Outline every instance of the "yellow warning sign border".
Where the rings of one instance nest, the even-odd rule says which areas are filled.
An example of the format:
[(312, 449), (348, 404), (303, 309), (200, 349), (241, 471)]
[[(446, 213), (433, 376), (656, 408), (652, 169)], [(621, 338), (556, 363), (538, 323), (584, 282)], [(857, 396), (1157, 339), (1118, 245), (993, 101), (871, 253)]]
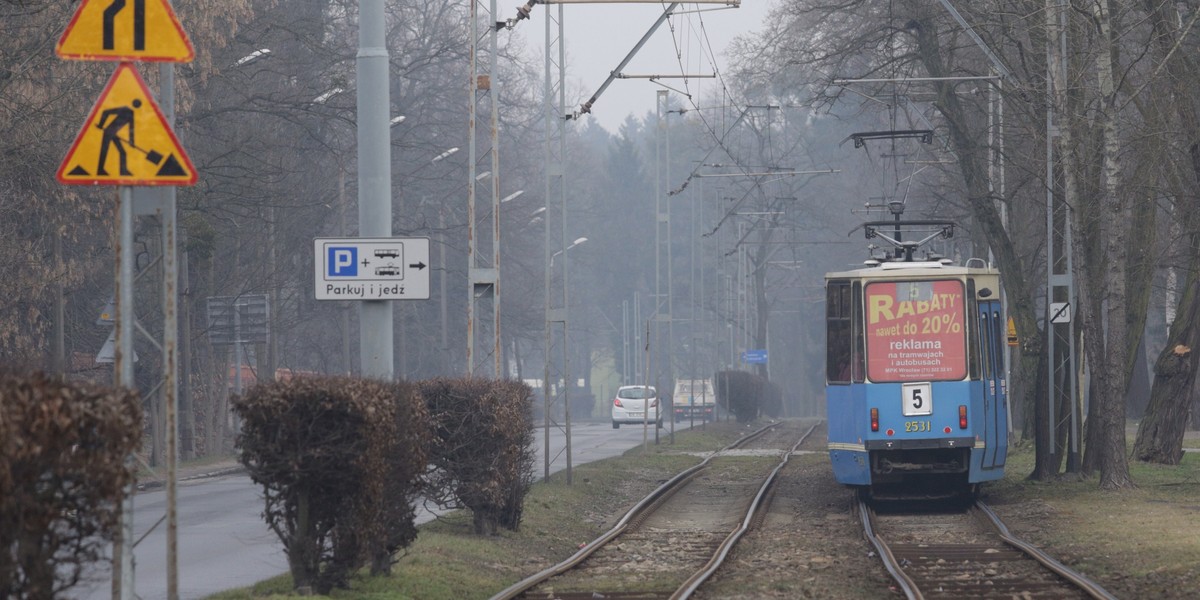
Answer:
[(84, 10), (92, 0), (82, 0), (68, 25), (56, 44), (55, 50), (57, 57), (70, 60), (107, 61), (118, 61), (167, 62), (188, 63), (193, 61), (195, 56), (194, 48), (171, 5), (167, 0), (148, 0), (158, 3), (162, 6), (187, 50), (187, 54), (182, 56), (176, 55), (160, 55), (146, 52), (129, 54), (121, 53), (68, 53), (63, 50), (63, 46), (75, 27)]
[[(198, 181), (198, 173), (186, 153), (140, 74), (132, 62), (125, 61), (119, 64), (93, 106), (72, 145), (59, 167), (56, 174), (57, 181), (65, 185), (172, 186), (192, 186)], [(189, 179), (173, 178), (148, 178), (133, 176), (109, 175), (103, 176), (93, 175), (85, 177), (66, 178), (66, 172), (72, 159), (78, 150), (90, 125), (96, 121), (105, 100), (111, 92), (119, 76), (124, 69), (130, 71), (145, 97), (147, 103), (153, 110), (179, 154), (177, 158), (181, 164), (190, 174)]]

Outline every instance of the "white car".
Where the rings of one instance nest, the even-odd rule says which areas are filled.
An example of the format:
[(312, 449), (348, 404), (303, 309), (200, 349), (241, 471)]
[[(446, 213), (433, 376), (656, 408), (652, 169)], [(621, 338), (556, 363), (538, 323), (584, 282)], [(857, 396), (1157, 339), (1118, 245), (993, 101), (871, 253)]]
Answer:
[(638, 386), (623, 386), (619, 388), (613, 402), (612, 411), (612, 425), (614, 429), (618, 429), (622, 423), (629, 424), (641, 424), (645, 422), (652, 422), (658, 427), (663, 427), (656, 390), (653, 386)]

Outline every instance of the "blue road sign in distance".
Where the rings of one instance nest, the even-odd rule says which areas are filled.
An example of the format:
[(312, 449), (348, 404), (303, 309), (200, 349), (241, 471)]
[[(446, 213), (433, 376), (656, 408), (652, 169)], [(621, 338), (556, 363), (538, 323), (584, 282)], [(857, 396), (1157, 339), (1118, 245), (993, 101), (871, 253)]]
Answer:
[(767, 352), (764, 348), (759, 350), (747, 350), (742, 352), (742, 362), (748, 364), (764, 364), (768, 363)]

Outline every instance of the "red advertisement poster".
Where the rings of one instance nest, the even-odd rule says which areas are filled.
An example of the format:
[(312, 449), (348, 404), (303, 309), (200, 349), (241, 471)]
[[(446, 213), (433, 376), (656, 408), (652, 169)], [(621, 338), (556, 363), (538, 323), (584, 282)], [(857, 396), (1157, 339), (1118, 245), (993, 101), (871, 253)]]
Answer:
[(964, 322), (965, 304), (962, 282), (953, 280), (940, 281), (872, 282), (865, 287), (865, 298), (868, 377), (873, 381), (907, 381), (958, 380), (966, 377), (965, 328)]

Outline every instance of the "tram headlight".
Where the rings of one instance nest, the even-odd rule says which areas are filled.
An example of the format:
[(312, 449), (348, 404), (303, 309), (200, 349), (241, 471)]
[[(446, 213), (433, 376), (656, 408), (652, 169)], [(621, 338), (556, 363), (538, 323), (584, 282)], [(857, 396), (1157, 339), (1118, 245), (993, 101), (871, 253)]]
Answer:
[(878, 408), (870, 408), (870, 424), (872, 432), (879, 432), (879, 412)]
[(959, 405), (958, 409), (959, 421), (959, 425), (960, 429), (967, 429), (968, 425), (967, 414), (967, 405)]

